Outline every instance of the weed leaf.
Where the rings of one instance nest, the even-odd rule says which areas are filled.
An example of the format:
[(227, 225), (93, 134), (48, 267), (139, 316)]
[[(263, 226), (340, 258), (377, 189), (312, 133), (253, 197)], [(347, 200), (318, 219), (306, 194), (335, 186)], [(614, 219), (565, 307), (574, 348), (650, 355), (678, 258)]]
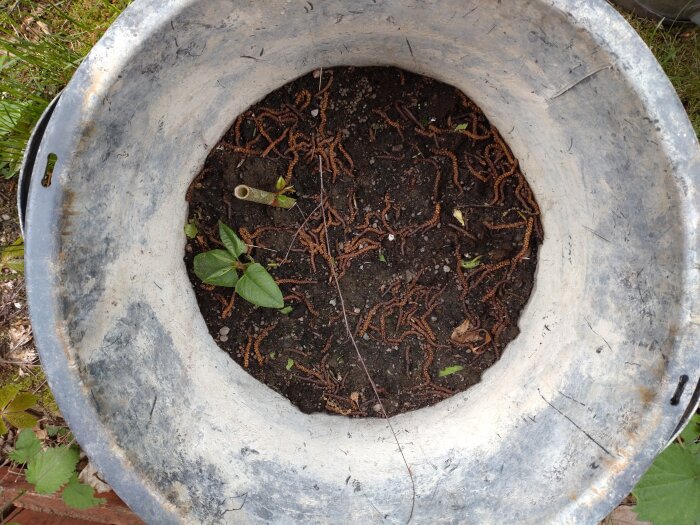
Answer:
[(247, 246), (238, 236), (234, 231), (222, 222), (219, 222), (219, 232), (222, 243), (231, 254), (237, 258), (243, 254), (247, 253)]
[(0, 389), (0, 409), (5, 409), (18, 393), (20, 389), (19, 385), (9, 384)]
[(37, 493), (42, 494), (53, 494), (65, 484), (74, 473), (77, 464), (79, 459), (79, 453), (77, 449), (65, 445), (55, 447), (41, 451), (36, 454), (29, 460), (26, 472), (26, 478), (28, 482), (33, 484)]
[(483, 256), (479, 255), (470, 260), (461, 260), (460, 263), (461, 267), (465, 269), (473, 269), (479, 266), (480, 265), (480, 261), (482, 257)]
[(234, 287), (238, 281), (238, 275), (235, 269), (234, 265), (237, 259), (226, 250), (216, 249), (207, 252), (201, 253), (195, 256), (194, 261), (194, 272), (203, 282), (214, 285), (226, 287)]
[(677, 444), (672, 444), (658, 456), (650, 468), (638, 483), (633, 492), (638, 502), (635, 511), (641, 521), (650, 521), (657, 525), (695, 525), (700, 512), (700, 453), (695, 453)]
[(75, 509), (81, 510), (91, 508), (103, 504), (106, 500), (103, 498), (96, 498), (92, 487), (86, 484), (82, 483), (78, 480), (77, 474), (73, 473), (68, 483), (64, 489), (62, 494), (62, 498), (66, 505)]
[(3, 248), (0, 254), (0, 270), (5, 267), (19, 273), (24, 273), (24, 243), (22, 238), (20, 237), (10, 245)]
[(262, 265), (258, 263), (253, 263), (248, 266), (243, 275), (236, 285), (236, 290), (239, 295), (256, 306), (280, 309), (284, 307), (283, 297), (280, 289), (272, 277)]
[(8, 385), (0, 389), (0, 433), (5, 434), (7, 430), (6, 422), (12, 426), (20, 429), (33, 427), (37, 423), (37, 418), (24, 411), (28, 408), (34, 406), (38, 398), (33, 394), (25, 392), (19, 392), (19, 387), (15, 385)]
[(684, 447), (700, 453), (700, 431), (700, 414), (694, 414), (684, 429), (679, 435)]
[(193, 223), (189, 222), (184, 227), (184, 232), (187, 238), (192, 239), (193, 239), (197, 236), (198, 232), (198, 230), (197, 226)]
[(10, 412), (4, 414), (6, 420), (14, 427), (18, 429), (29, 429), (35, 426), (38, 420), (35, 416), (25, 412)]
[(455, 365), (453, 366), (449, 366), (439, 371), (438, 375), (440, 376), (438, 377), (445, 377), (453, 374), (462, 370), (463, 366), (459, 365)]
[(19, 464), (23, 464), (28, 463), (30, 459), (40, 452), (41, 448), (41, 444), (33, 431), (24, 429), (20, 432), (15, 444), (15, 450), (9, 453), (9, 456), (11, 460)]

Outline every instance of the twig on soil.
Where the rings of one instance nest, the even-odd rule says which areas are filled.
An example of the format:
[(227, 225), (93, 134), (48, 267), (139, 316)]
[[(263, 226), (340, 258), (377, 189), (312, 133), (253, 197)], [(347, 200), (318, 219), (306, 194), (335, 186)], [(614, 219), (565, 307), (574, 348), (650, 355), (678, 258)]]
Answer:
[[(415, 482), (409, 465), (397, 435), (389, 418), (379, 394), (377, 387), (371, 376), (353, 335), (348, 318), (343, 297), (334, 265), (330, 264), (330, 271), (336, 287), (346, 330), (350, 340), (355, 350), (362, 368), (371, 386), (381, 410), (382, 414), (386, 421), (393, 436), (408, 473), (412, 487), (412, 500), (410, 512), (406, 524), (411, 521), (415, 505), (416, 493)], [(324, 227), (326, 233), (325, 237), (328, 253), (331, 254), (331, 249), (326, 220), (325, 211), (323, 205), (324, 197), (323, 174), (323, 166), (321, 157), (319, 154), (320, 198), (321, 211)]]

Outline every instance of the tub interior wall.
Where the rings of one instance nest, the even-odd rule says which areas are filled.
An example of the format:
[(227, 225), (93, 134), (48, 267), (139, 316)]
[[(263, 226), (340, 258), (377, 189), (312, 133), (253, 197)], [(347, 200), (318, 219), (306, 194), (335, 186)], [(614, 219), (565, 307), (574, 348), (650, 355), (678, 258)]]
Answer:
[[(476, 386), (435, 406), (392, 418), (415, 477), (418, 498), (415, 517), (426, 521), (440, 509), (451, 508), (457, 521), (466, 508), (477, 524), (501, 515), (505, 521), (547, 522), (552, 512), (616, 497), (615, 472), (636, 459), (636, 446), (661, 419), (672, 385), (661, 383), (674, 342), (673, 323), (682, 316), (677, 298), (682, 288), (683, 232), (672, 166), (653, 143), (659, 132), (612, 53), (570, 22), (570, 16), (537, 2), (501, 3), (448, 1), (431, 17), (421, 16), (422, 2), (402, 2), (402, 10), (371, 2), (351, 12), (338, 1), (327, 1), (307, 12), (300, 2), (202, 2), (184, 6), (173, 22), (161, 26), (134, 52), (118, 47), (137, 36), (129, 24), (109, 34), (118, 48), (95, 50), (59, 108), (79, 107), (86, 112), (69, 162), (60, 160), (55, 177), (63, 192), (58, 265), (65, 277), (59, 285), (59, 315), (65, 319), (68, 351), (121, 455), (180, 512), (192, 511), (205, 523), (246, 502), (245, 519), (262, 523), (284, 515), (291, 520), (322, 521), (334, 516), (351, 516), (359, 522), (404, 521), (412, 494), (405, 469), (385, 422), (302, 414), (285, 399), (251, 377), (215, 345), (200, 313), (183, 264), (187, 187), (235, 116), (276, 88), (317, 67), (393, 65), (452, 84), (478, 103), (515, 153), (541, 207), (545, 234), (533, 294), (520, 320), (521, 334)], [(150, 24), (147, 1), (124, 14), (143, 26)], [(555, 483), (562, 487), (558, 497), (544, 506), (537, 496)], [(105, 59), (125, 62), (119, 76), (101, 69)], [(499, 501), (488, 500), (491, 493), (507, 494)], [(481, 478), (483, 488), (464, 491)], [(298, 461), (306, 464), (305, 472), (293, 471)], [(306, 36), (292, 29), (309, 27)], [(453, 443), (447, 451), (439, 441)]]

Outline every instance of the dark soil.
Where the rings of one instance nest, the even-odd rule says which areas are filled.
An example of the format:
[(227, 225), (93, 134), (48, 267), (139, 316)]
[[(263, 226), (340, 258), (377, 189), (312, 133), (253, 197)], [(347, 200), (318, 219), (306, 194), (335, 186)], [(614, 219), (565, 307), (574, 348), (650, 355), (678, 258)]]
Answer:
[[(452, 86), (392, 68), (338, 68), (304, 76), (279, 89), (239, 117), (212, 152), (188, 192), (189, 217), (201, 233), (187, 244), (185, 259), (202, 313), (218, 345), (255, 377), (280, 393), (305, 412), (325, 411), (354, 416), (379, 416), (381, 411), (345, 328), (341, 303), (328, 266), (335, 263), (350, 326), (389, 416), (435, 403), (478, 382), (483, 371), (498, 360), (505, 346), (518, 334), (517, 319), (532, 290), (538, 246), (542, 239), (539, 209), (513, 155), (478, 107)], [(192, 272), (193, 256), (219, 246), (217, 222), (221, 220), (236, 230), (250, 246), (253, 258), (269, 267), (293, 310), (288, 316), (271, 309), (256, 308), (239, 297), (229, 309), (233, 290), (205, 285)], [(296, 209), (286, 210), (236, 200), (232, 190), (240, 182), (273, 192), (277, 178), (286, 176), (297, 192)], [(324, 211), (331, 254), (326, 247), (326, 232), (320, 207), (319, 154), (322, 158), (326, 197)], [(461, 211), (464, 226), (453, 214)]]

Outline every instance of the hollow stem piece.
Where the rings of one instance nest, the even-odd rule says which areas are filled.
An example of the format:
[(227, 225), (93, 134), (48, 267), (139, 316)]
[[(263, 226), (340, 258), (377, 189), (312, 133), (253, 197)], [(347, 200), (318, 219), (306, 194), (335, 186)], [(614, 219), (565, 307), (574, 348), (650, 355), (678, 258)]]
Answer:
[(286, 195), (281, 195), (245, 185), (239, 185), (235, 187), (234, 192), (235, 197), (241, 200), (263, 204), (288, 209), (293, 207), (296, 203), (296, 199), (290, 197)]

